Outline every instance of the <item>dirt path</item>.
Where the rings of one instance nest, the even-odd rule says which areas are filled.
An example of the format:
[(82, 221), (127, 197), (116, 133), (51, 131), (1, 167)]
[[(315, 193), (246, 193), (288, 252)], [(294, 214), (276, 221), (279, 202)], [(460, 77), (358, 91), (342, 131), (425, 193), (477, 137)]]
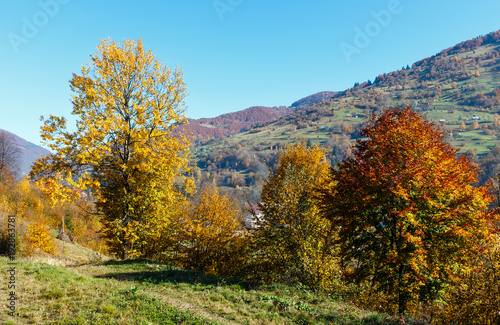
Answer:
[[(139, 284), (138, 288), (144, 293), (159, 299), (167, 305), (171, 306), (180, 310), (188, 311), (195, 315), (205, 318), (209, 320), (224, 324), (237, 325), (242, 324), (224, 318), (207, 310), (201, 306), (195, 303), (184, 301), (184, 300), (172, 297), (166, 292), (161, 292), (165, 290), (154, 290), (150, 287), (141, 285)], [(95, 277), (98, 276), (104, 276), (102, 268), (91, 265), (81, 265), (74, 268), (74, 270), (87, 275)], [(132, 276), (133, 279), (136, 276)]]
[(176, 299), (159, 293), (145, 290), (143, 292), (160, 299), (166, 304), (173, 307), (190, 312), (201, 317), (224, 324), (237, 325), (241, 325), (241, 323), (237, 323), (226, 319), (218, 315), (209, 312), (197, 305)]

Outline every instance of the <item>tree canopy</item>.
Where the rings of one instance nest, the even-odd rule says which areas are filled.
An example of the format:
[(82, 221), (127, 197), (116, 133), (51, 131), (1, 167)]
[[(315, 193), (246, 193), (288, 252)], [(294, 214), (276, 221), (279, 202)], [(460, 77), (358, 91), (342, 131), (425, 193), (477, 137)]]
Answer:
[(155, 251), (172, 218), (183, 199), (183, 191), (189, 191), (192, 183), (185, 176), (189, 169), (188, 164), (189, 142), (181, 135), (172, 136), (172, 127), (187, 122), (184, 115), (183, 104), (186, 89), (180, 68), (173, 71), (156, 59), (152, 52), (144, 49), (142, 41), (124, 40), (121, 45), (111, 40), (102, 40), (95, 55), (91, 55), (91, 63), (82, 67), (81, 74), (74, 74), (70, 81), (73, 109), (72, 114), (76, 116), (76, 126), (67, 130), (65, 117), (51, 116), (45, 120), (41, 130), (42, 138), (55, 153), (36, 162), (31, 173), (54, 200), (66, 200), (75, 198), (83, 190), (88, 190), (95, 199), (98, 210), (103, 215), (107, 235), (116, 251), (124, 257), (150, 255)]
[(457, 151), (448, 144), (442, 131), (434, 124), (409, 107), (399, 108), (390, 108), (373, 117), (361, 132), (363, 138), (357, 141), (353, 157), (348, 158), (331, 170), (331, 179), (336, 185), (322, 195), (322, 211), (337, 229), (342, 259), (346, 272), (350, 271), (352, 281), (369, 281), (378, 289), (394, 297), (401, 314), (405, 312), (408, 302), (417, 296), (421, 301), (435, 299), (446, 280), (458, 270), (465, 267), (468, 257), (481, 248), (498, 217), (496, 213), (488, 210), (488, 205), (493, 200), (488, 187), (474, 187), (479, 170), (466, 155), (457, 156)]
[(241, 230), (240, 210), (236, 202), (213, 187), (206, 187), (200, 190), (198, 197), (192, 204), (191, 208), (183, 215), (181, 231), (179, 233), (179, 256), (184, 267), (190, 268), (214, 274), (229, 274), (242, 264), (245, 257), (242, 253), (241, 247), (245, 233)]
[(310, 284), (327, 286), (331, 285), (337, 270), (336, 261), (333, 257), (333, 241), (330, 235), (330, 222), (320, 217), (316, 198), (314, 194), (317, 189), (326, 186), (329, 167), (324, 154), (324, 150), (316, 146), (309, 148), (305, 142), (295, 144), (287, 146), (280, 154), (277, 167), (273, 169), (268, 180), (264, 182), (259, 208), (261, 213), (254, 212), (257, 227), (254, 234), (257, 251), (266, 276), (270, 278), (280, 278), (289, 282), (297, 281)]

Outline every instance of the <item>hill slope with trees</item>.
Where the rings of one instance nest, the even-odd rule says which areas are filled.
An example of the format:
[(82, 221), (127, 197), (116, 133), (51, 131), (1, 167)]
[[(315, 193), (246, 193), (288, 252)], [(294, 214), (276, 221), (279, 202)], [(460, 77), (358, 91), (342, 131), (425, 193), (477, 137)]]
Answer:
[[(239, 323), (311, 323), (499, 324), (500, 214), (493, 175), (498, 169), (496, 144), (500, 122), (496, 97), (500, 93), (494, 60), (498, 53), (498, 37), (491, 35), (461, 46), (456, 52), (375, 79), (273, 120), (221, 140), (214, 138), (192, 142), (176, 128), (186, 123), (183, 104), (186, 89), (180, 69), (171, 70), (143, 47), (142, 40), (101, 40), (91, 62), (70, 80), (75, 130), (67, 129), (65, 116), (42, 117), (41, 136), (55, 152), (34, 162), (29, 178), (0, 177), (0, 253), (18, 264), (2, 282), (19, 280), (9, 293), (9, 309), (2, 312), (12, 325), (21, 320), (36, 323), (134, 323), (197, 324), (210, 322)], [(26, 262), (29, 257), (68, 255), (68, 249), (55, 243), (55, 235), (65, 242), (80, 243), (115, 260), (63, 269)], [(261, 202), (250, 206), (250, 219), (244, 216), (236, 199)], [(228, 128), (235, 120), (224, 116), (206, 123)], [(477, 179), (485, 161), (492, 162), (484, 179)], [(448, 96), (466, 86), (466, 96)], [(8, 163), (0, 169), (5, 176), (15, 164)], [(0, 257), (0, 265), (6, 266), (8, 258)], [(242, 114), (238, 120), (256, 121)]]
[(179, 130), (186, 132), (196, 140), (211, 138), (221, 138), (241, 132), (249, 129), (253, 126), (275, 120), (281, 117), (289, 114), (294, 111), (294, 108), (282, 106), (273, 108), (261, 106), (255, 106), (239, 111), (225, 114), (212, 118), (203, 118), (189, 121), (189, 124), (180, 126)]
[(318, 144), (326, 148), (328, 160), (335, 164), (350, 155), (353, 142), (360, 137), (360, 128), (372, 114), (391, 106), (411, 105), (422, 114), (441, 125), (449, 142), (484, 166), (480, 179), (481, 184), (487, 181), (494, 182), (500, 155), (500, 148), (497, 144), (500, 134), (500, 30), (480, 37), (466, 41), (444, 50), (431, 57), (418, 61), (399, 70), (378, 75), (371, 81), (356, 83), (352, 87), (310, 105), (302, 105), (291, 113), (269, 122), (260, 124), (225, 139), (200, 141), (194, 148), (194, 157), (200, 170), (197, 174), (199, 182), (211, 182), (229, 189), (238, 187), (239, 196), (243, 199), (258, 200), (259, 180), (266, 178), (266, 166), (275, 164), (277, 152), (287, 144), (304, 139), (311, 144)]

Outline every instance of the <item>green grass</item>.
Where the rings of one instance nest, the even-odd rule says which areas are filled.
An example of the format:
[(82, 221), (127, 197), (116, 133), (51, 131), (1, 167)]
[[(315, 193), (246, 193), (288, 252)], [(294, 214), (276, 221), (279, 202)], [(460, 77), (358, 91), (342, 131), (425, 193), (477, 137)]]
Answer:
[[(315, 292), (301, 286), (288, 286), (279, 284), (266, 286), (259, 286), (233, 279), (226, 279), (185, 270), (167, 265), (142, 260), (130, 261), (111, 261), (66, 267), (54, 266), (26, 261), (17, 261), (17, 317), (8, 316), (6, 308), (0, 311), (0, 318), (11, 324), (225, 324), (392, 324), (396, 321), (386, 315), (362, 310), (322, 292)], [(6, 297), (6, 276), (0, 279), (0, 296)], [(7, 259), (0, 256), (0, 269), (7, 269)]]
[[(250, 151), (254, 150), (259, 147), (259, 143), (266, 143), (266, 145), (261, 145), (262, 151), (268, 151), (270, 145), (275, 146), (278, 142), (285, 143), (289, 143), (303, 139), (307, 140), (311, 140), (312, 144), (321, 144), (326, 142), (330, 136), (332, 127), (338, 126), (342, 123), (346, 123), (352, 127), (360, 126), (367, 119), (362, 117), (358, 118), (345, 118), (346, 113), (346, 109), (342, 108), (336, 111), (336, 115), (332, 120), (325, 118), (312, 124), (309, 128), (299, 129), (292, 131), (290, 125), (279, 126), (269, 125), (266, 130), (261, 130), (257, 132), (245, 132), (237, 134), (227, 139), (229, 145), (242, 144), (244, 148)], [(476, 111), (472, 112), (458, 111), (455, 113), (448, 113), (448, 110), (442, 109), (437, 109), (425, 113), (431, 120), (437, 122), (441, 119), (446, 119), (446, 128), (453, 129), (458, 129), (462, 121), (468, 126), (472, 123), (472, 119), (473, 114), (481, 118), (480, 125), (493, 123), (493, 113)], [(485, 155), (490, 152), (490, 147), (494, 146), (497, 141), (496, 137), (484, 135), (482, 130), (470, 131), (461, 131), (468, 144), (462, 147), (463, 139), (456, 139), (452, 140), (451, 144), (464, 152), (470, 149), (475, 149), (479, 155)], [(198, 146), (197, 150), (203, 149), (206, 151), (198, 151), (196, 157), (203, 157), (209, 153), (218, 151), (217, 147), (226, 149), (227, 145), (221, 145), (221, 141), (214, 141), (214, 143), (205, 145)], [(474, 140), (468, 139), (473, 132), (475, 133)], [(327, 130), (321, 129), (322, 126), (326, 126)], [(355, 111), (351, 109), (348, 111)]]
[[(103, 277), (90, 276), (79, 272), (79, 267), (68, 268), (24, 261), (18, 261), (17, 267), (16, 292), (18, 296), (16, 317), (9, 316), (6, 309), (2, 308), (0, 318), (11, 324), (175, 324), (216, 324), (220, 323), (196, 315), (191, 312), (167, 305), (159, 298), (134, 286), (129, 283)], [(7, 259), (2, 257), (0, 261), (0, 267), (3, 271), (6, 267)], [(1, 292), (4, 297), (6, 285), (5, 279), (1, 279)]]

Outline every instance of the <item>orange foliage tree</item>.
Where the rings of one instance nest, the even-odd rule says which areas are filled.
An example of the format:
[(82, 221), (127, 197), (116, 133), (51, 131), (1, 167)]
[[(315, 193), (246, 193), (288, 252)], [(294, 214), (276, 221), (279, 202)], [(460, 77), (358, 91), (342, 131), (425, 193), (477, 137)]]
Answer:
[(466, 267), (469, 256), (479, 250), (488, 238), (498, 217), (487, 208), (492, 199), (489, 188), (471, 186), (476, 182), (478, 170), (465, 155), (457, 157), (457, 151), (446, 142), (442, 131), (433, 123), (427, 120), (409, 107), (387, 109), (377, 116), (373, 115), (370, 121), (362, 130), (363, 139), (357, 141), (353, 158), (348, 158), (331, 171), (331, 179), (337, 184), (322, 195), (324, 216), (337, 228), (342, 260), (351, 281), (358, 282), (366, 280), (397, 303), (399, 313), (404, 314), (410, 302), (438, 300), (449, 278), (456, 272)]

